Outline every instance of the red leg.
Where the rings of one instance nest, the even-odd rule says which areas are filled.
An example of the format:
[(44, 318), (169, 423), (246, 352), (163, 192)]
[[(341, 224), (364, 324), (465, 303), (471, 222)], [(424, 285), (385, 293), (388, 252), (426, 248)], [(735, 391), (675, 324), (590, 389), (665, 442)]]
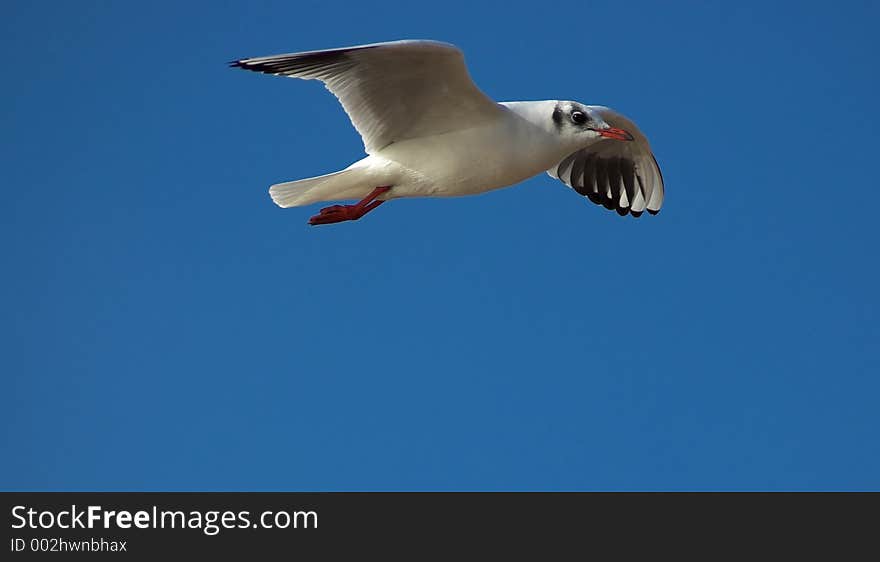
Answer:
[(321, 209), (318, 215), (313, 216), (309, 220), (310, 225), (330, 224), (335, 223), (352, 220), (357, 220), (373, 209), (384, 203), (384, 200), (376, 200), (377, 197), (391, 189), (391, 186), (381, 186), (376, 188), (363, 199), (356, 204), (352, 205), (335, 205)]

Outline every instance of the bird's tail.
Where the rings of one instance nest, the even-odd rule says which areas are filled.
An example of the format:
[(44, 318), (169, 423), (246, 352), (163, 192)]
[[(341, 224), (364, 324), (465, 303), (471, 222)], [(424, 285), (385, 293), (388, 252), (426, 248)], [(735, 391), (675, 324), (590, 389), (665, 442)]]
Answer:
[(359, 199), (368, 194), (372, 188), (364, 176), (362, 168), (352, 167), (341, 171), (316, 177), (276, 184), (270, 187), (269, 193), (273, 201), (280, 207), (284, 208), (302, 206), (321, 201), (328, 201), (348, 199)]

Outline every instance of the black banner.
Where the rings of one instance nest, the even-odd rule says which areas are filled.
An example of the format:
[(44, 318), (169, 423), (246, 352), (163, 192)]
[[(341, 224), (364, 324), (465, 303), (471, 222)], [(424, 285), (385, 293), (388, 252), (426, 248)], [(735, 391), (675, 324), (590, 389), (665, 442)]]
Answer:
[(419, 557), (440, 552), (468, 559), (476, 555), (527, 554), (541, 557), (595, 554), (599, 548), (616, 554), (615, 558), (653, 548), (673, 553), (703, 543), (731, 551), (758, 553), (746, 545), (761, 544), (762, 554), (790, 552), (807, 546), (814, 554), (824, 546), (836, 556), (867, 542), (876, 528), (876, 494), (746, 494), (496, 493), (0, 493), (7, 535), (2, 560), (51, 555), (53, 559), (102, 553), (121, 556), (146, 557), (185, 555), (239, 557), (262, 553), (327, 557), (348, 554), (378, 556), (392, 553)]

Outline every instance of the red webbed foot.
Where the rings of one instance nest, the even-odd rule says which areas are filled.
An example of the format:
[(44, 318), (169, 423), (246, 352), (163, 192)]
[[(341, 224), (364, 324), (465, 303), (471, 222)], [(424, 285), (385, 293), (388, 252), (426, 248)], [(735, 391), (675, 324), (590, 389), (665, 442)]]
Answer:
[(377, 197), (391, 189), (391, 186), (382, 186), (376, 188), (362, 200), (356, 204), (352, 205), (335, 205), (320, 209), (319, 214), (309, 218), (309, 224), (313, 225), (330, 224), (352, 220), (357, 220), (383, 203), (385, 200), (376, 200)]

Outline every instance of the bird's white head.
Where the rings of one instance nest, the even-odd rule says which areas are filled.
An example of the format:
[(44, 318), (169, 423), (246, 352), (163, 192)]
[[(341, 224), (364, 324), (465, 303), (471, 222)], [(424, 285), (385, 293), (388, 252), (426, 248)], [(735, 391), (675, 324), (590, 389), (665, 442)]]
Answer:
[(633, 141), (633, 136), (629, 131), (611, 126), (603, 117), (596, 108), (572, 101), (557, 101), (550, 116), (553, 126), (559, 135), (569, 138), (576, 142), (582, 139), (586, 139), (588, 144), (599, 138), (608, 138), (621, 141)]
[(575, 150), (589, 145), (603, 138), (607, 138), (623, 141), (633, 141), (633, 135), (627, 130), (614, 127), (604, 119), (599, 106), (587, 106), (575, 101), (548, 100), (531, 102), (508, 102), (503, 104), (517, 114), (551, 135), (555, 136), (568, 148)]

